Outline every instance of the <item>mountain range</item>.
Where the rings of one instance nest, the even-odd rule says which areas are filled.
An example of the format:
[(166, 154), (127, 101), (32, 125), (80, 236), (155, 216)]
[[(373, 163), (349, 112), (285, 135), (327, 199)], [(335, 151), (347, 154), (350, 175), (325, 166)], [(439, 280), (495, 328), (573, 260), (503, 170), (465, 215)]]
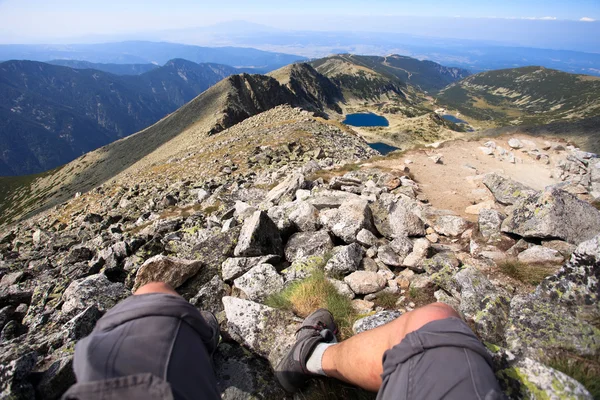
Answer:
[(18, 175), (36, 173), (57, 167), (87, 152), (139, 131), (171, 113), (220, 80), (240, 71), (229, 66), (216, 64), (198, 64), (177, 58), (168, 62), (163, 66), (137, 76), (119, 76), (95, 70), (86, 69), (80, 70), (31, 61), (11, 61), (0, 64), (0, 175)]

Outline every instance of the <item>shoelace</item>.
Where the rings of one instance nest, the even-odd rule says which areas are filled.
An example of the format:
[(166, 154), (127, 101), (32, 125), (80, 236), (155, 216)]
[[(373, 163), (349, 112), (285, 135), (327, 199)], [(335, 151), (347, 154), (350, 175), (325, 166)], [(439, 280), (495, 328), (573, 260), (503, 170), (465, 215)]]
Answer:
[(319, 335), (323, 337), (323, 339), (327, 342), (329, 342), (334, 339), (336, 334), (338, 333), (337, 328), (333, 332), (325, 326), (325, 324), (320, 321), (315, 325), (308, 325), (300, 327), (296, 332), (296, 335), (301, 331), (305, 329), (309, 329), (314, 330), (319, 333)]

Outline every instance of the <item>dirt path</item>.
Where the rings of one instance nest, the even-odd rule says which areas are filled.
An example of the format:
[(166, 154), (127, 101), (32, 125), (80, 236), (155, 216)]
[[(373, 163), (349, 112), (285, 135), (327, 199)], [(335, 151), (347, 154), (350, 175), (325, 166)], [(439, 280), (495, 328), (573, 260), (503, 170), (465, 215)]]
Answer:
[[(550, 144), (558, 144), (558, 142), (520, 135), (492, 139), (495, 144), (514, 154), (517, 163), (511, 163), (508, 158), (485, 154), (481, 149), (488, 140), (484, 140), (468, 142), (459, 140), (445, 143), (439, 148), (428, 148), (409, 151), (397, 159), (391, 159), (375, 162), (374, 165), (395, 169), (402, 169), (407, 165), (418, 183), (422, 193), (436, 209), (446, 209), (473, 221), (477, 221), (477, 214), (466, 212), (467, 207), (494, 199), (482, 182), (483, 176), (488, 173), (496, 172), (537, 190), (543, 189), (547, 186), (561, 182), (552, 176), (552, 168), (558, 162), (566, 157), (566, 151), (540, 150)], [(508, 140), (514, 137), (526, 142), (534, 142), (518, 151), (508, 147)], [(538, 160), (523, 151), (532, 149), (534, 143), (535, 147), (549, 156), (549, 165), (544, 159)], [(437, 164), (430, 157), (434, 155), (442, 155), (443, 164)]]

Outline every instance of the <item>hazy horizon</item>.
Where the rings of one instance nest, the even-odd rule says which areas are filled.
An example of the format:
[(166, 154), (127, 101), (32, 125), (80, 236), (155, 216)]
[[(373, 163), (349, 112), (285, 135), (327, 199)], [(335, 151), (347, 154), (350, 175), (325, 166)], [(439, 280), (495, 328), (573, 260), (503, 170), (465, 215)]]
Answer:
[[(600, 53), (600, 2), (593, 0), (577, 0), (566, 3), (558, 0), (542, 1), (535, 0), (523, 1), (510, 0), (497, 4), (483, 4), (479, 1), (465, 0), (449, 3), (436, 0), (425, 0), (416, 4), (406, 1), (378, 0), (369, 2), (368, 7), (360, 0), (319, 2), (312, 0), (282, 3), (269, 0), (261, 0), (249, 5), (240, 0), (222, 1), (217, 4), (187, 0), (175, 0), (168, 3), (152, 0), (106, 0), (100, 4), (83, 4), (74, 0), (57, 0), (50, 3), (39, 0), (0, 0), (0, 43), (13, 44), (87, 43), (130, 40), (160, 40), (201, 45), (211, 45), (211, 40), (222, 40), (212, 45), (227, 45), (223, 35), (240, 36), (265, 29), (292, 32), (392, 33), (444, 39), (471, 40), (492, 45), (527, 47)], [(174, 32), (191, 29), (201, 30), (196, 39), (173, 36)]]

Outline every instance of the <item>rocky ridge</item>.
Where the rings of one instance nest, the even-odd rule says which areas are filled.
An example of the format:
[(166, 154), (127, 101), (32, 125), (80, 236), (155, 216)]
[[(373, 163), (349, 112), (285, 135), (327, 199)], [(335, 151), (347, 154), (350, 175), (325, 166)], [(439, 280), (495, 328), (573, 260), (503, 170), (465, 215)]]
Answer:
[[(71, 367), (74, 342), (88, 334), (104, 312), (144, 283), (157, 279), (167, 281), (194, 306), (217, 313), (225, 337), (216, 354), (216, 368), (223, 399), (253, 398), (278, 399), (287, 397), (274, 379), (271, 369), (290, 346), (301, 319), (292, 313), (265, 305), (265, 298), (320, 271), (366, 317), (354, 323), (354, 333), (371, 329), (422, 304), (439, 300), (456, 308), (491, 350), (502, 387), (510, 398), (592, 398), (580, 383), (547, 365), (547, 355), (565, 351), (580, 357), (596, 356), (600, 350), (599, 303), (600, 211), (557, 186), (540, 192), (491, 174), (485, 181), (497, 202), (494, 210), (481, 210), (476, 224), (428, 204), (406, 168), (394, 171), (356, 164), (377, 154), (359, 137), (351, 131), (303, 110), (282, 106), (254, 116), (172, 156), (167, 162), (151, 159), (91, 191), (35, 217), (9, 227), (0, 233), (0, 398), (55, 399), (74, 381)], [(535, 288), (517, 284), (497, 272), (500, 262), (488, 255), (500, 253), (522, 260), (521, 269), (552, 265), (547, 277)], [(585, 162), (562, 167), (569, 176), (592, 176), (596, 155), (586, 155)], [(395, 304), (386, 308), (376, 305), (381, 296), (395, 296)]]

